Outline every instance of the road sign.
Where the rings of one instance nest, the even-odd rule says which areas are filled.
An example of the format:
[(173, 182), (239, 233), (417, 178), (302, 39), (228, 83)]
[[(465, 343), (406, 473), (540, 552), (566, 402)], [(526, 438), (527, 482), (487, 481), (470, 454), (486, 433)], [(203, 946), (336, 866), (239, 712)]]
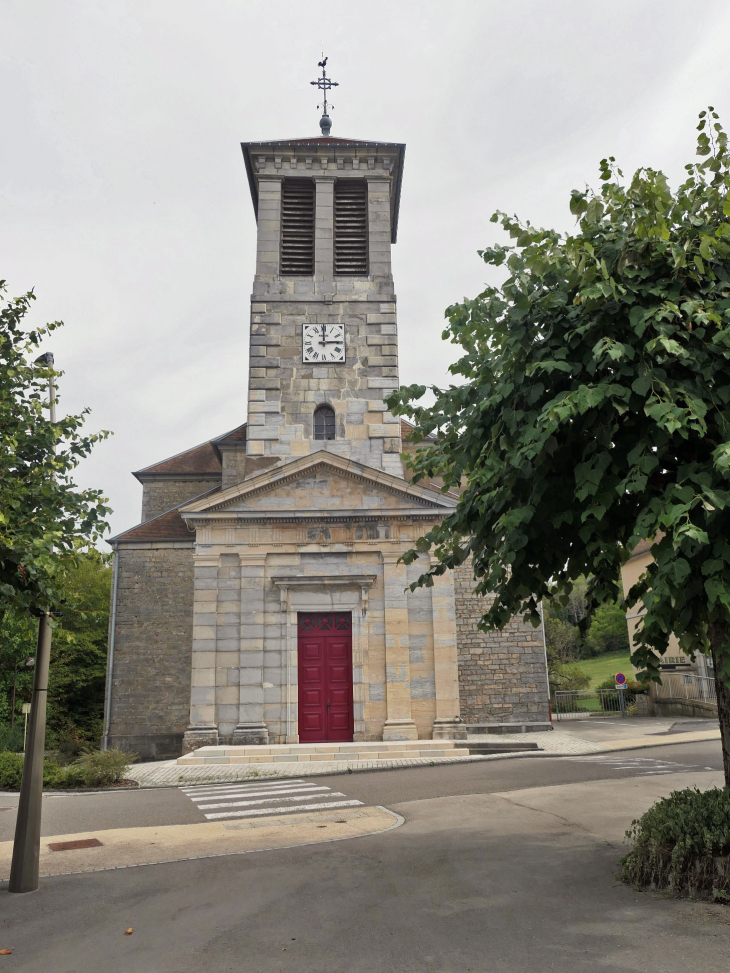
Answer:
[(626, 683), (626, 676), (622, 673), (617, 673), (615, 676), (615, 681), (618, 686), (624, 686)]
[(22, 713), (25, 715), (29, 714), (31, 709), (31, 704), (29, 703), (23, 703), (22, 706)]

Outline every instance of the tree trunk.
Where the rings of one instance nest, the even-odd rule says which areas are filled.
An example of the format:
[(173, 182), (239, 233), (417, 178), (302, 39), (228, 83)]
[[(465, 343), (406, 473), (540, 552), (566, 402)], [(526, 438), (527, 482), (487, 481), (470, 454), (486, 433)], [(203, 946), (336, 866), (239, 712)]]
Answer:
[(722, 674), (723, 661), (728, 652), (723, 648), (730, 639), (730, 634), (725, 627), (712, 622), (709, 627), (709, 637), (714, 670), (714, 674), (722, 748), (725, 786), (730, 788), (730, 689)]

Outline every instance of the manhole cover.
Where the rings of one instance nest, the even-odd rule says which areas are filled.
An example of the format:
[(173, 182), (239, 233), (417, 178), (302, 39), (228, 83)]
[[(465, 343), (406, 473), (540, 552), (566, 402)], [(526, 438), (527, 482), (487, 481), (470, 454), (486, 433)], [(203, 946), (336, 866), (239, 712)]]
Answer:
[(59, 851), (72, 850), (102, 846), (102, 842), (95, 838), (81, 839), (62, 842), (53, 842), (48, 845), (50, 850), (55, 852)]

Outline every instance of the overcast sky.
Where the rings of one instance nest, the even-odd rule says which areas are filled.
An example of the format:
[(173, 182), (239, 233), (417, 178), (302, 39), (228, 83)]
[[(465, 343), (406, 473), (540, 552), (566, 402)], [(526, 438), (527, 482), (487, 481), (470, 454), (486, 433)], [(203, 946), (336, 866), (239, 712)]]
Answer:
[(327, 0), (0, 0), (0, 272), (13, 295), (35, 287), (34, 321), (62, 319), (66, 325), (49, 346), (62, 370), (61, 404), (68, 412), (90, 406), (89, 428), (115, 432), (78, 471), (79, 484), (101, 487), (112, 502), (114, 533), (138, 523), (142, 489), (129, 473), (235, 427), (246, 419), (248, 304), (254, 267), (255, 225), (239, 142), (318, 135), (317, 91), (310, 86), (323, 48), (334, 80), (333, 136), (407, 143), (399, 233), (393, 264), (398, 302), (401, 380), (444, 383), (455, 351), (440, 340), (445, 306), (478, 292), (487, 276), (476, 250), (501, 238), (489, 217), (496, 207), (565, 231), (573, 225), (568, 208), (570, 189), (597, 182), (598, 160), (613, 153), (627, 174), (640, 165), (661, 167), (675, 184), (693, 157), (696, 115), (710, 102), (730, 121), (730, 4), (712, 0), (563, 0), (369, 0), (368, 4)]

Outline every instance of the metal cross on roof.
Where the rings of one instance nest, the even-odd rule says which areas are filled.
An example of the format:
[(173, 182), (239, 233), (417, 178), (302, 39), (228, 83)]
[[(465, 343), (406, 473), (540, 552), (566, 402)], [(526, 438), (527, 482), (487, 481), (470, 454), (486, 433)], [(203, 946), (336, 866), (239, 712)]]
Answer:
[(318, 110), (322, 106), (323, 112), (320, 122), (320, 126), (323, 136), (329, 136), (331, 128), (331, 121), (328, 112), (327, 91), (333, 87), (337, 87), (338, 83), (330, 80), (326, 75), (326, 66), (328, 58), (324, 57), (317, 65), (322, 69), (322, 77), (309, 83), (323, 92), (324, 96), (322, 105), (317, 106)]

